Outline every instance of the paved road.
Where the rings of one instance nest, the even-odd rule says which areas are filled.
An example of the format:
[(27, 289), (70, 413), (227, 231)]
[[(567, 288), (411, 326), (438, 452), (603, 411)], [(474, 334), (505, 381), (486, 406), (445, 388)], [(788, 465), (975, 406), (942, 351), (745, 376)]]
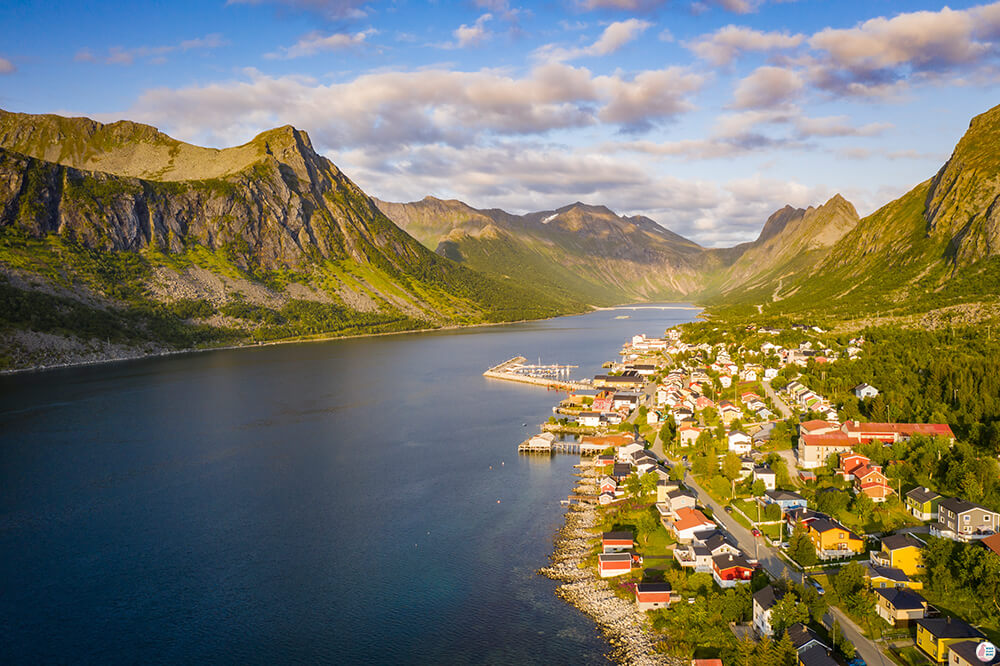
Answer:
[[(735, 538), (739, 547), (746, 553), (755, 557), (766, 571), (775, 579), (785, 576), (793, 580), (802, 581), (802, 574), (788, 565), (778, 554), (778, 550), (767, 545), (763, 538), (756, 538), (724, 510), (694, 479), (691, 475), (687, 474), (683, 482), (696, 493), (700, 503), (712, 510), (716, 521)], [(825, 625), (828, 629), (832, 627), (834, 619), (838, 621), (846, 638), (854, 645), (858, 653), (869, 666), (888, 666), (894, 662), (884, 656), (875, 643), (863, 635), (862, 630), (838, 608), (831, 607), (823, 619)], [(662, 444), (658, 434), (651, 449), (660, 457), (669, 460), (664, 454)]]
[(771, 386), (770, 381), (762, 381), (761, 384), (765, 393), (772, 401), (781, 414), (784, 419), (790, 418), (794, 413)]

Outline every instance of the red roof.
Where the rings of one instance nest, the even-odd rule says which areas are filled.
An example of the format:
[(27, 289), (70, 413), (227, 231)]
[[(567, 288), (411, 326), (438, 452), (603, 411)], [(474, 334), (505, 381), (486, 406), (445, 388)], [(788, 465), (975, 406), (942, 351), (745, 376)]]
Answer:
[(677, 519), (674, 523), (675, 530), (680, 531), (703, 525), (713, 525), (715, 524), (699, 511), (695, 509), (687, 507), (682, 507), (676, 511)]
[(955, 438), (951, 428), (946, 424), (923, 424), (901, 423), (861, 423), (850, 421), (843, 426), (847, 433), (874, 437), (880, 435), (888, 436), (901, 435), (905, 436), (924, 435), (933, 437), (939, 436)]
[(818, 446), (853, 446), (854, 441), (841, 431), (834, 432), (815, 435), (805, 434), (802, 435), (803, 445)]

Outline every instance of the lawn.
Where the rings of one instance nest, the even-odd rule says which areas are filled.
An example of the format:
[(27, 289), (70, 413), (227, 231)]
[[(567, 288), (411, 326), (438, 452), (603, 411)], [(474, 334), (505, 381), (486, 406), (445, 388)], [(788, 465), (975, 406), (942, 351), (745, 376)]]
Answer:
[(773, 541), (777, 541), (783, 538), (782, 530), (783, 524), (768, 524), (760, 526), (760, 529), (762, 533)]
[(732, 504), (746, 515), (750, 520), (756, 520), (757, 512), (757, 502), (749, 499), (740, 499), (732, 502)]
[(906, 666), (925, 666), (934, 663), (925, 656), (916, 647), (908, 646), (898, 650), (894, 649), (891, 651), (895, 661)]

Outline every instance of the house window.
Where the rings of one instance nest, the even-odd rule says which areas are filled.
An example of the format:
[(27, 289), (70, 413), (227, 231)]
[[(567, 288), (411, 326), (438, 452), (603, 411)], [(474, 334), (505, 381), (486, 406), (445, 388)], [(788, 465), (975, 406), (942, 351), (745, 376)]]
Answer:
[(991, 518), (991, 516), (989, 515), (984, 515), (983, 518), (983, 522), (990, 522)]
[(965, 515), (963, 516), (963, 520), (965, 523), (969, 523), (970, 521), (970, 517), (969, 515)]

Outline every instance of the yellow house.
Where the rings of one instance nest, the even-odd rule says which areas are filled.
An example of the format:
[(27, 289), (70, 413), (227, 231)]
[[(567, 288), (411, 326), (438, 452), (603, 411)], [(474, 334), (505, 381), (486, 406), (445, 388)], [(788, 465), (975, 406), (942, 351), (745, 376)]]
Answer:
[(864, 550), (864, 540), (840, 524), (824, 518), (820, 518), (807, 523), (808, 534), (818, 554), (822, 558), (837, 557), (860, 553)]
[(907, 588), (913, 590), (919, 590), (923, 588), (922, 582), (912, 579), (899, 569), (890, 567), (883, 567), (876, 565), (870, 564), (865, 567), (865, 578), (869, 585), (873, 589), (902, 588)]
[(933, 660), (940, 663), (946, 662), (948, 656), (948, 646), (957, 642), (972, 640), (978, 642), (985, 640), (985, 636), (978, 630), (963, 621), (956, 618), (948, 617), (944, 618), (926, 618), (916, 620), (917, 629), (916, 636), (916, 646)]
[(899, 534), (882, 538), (881, 550), (872, 552), (871, 561), (873, 565), (898, 569), (908, 576), (922, 575), (925, 571), (922, 556), (923, 544), (910, 534)]

